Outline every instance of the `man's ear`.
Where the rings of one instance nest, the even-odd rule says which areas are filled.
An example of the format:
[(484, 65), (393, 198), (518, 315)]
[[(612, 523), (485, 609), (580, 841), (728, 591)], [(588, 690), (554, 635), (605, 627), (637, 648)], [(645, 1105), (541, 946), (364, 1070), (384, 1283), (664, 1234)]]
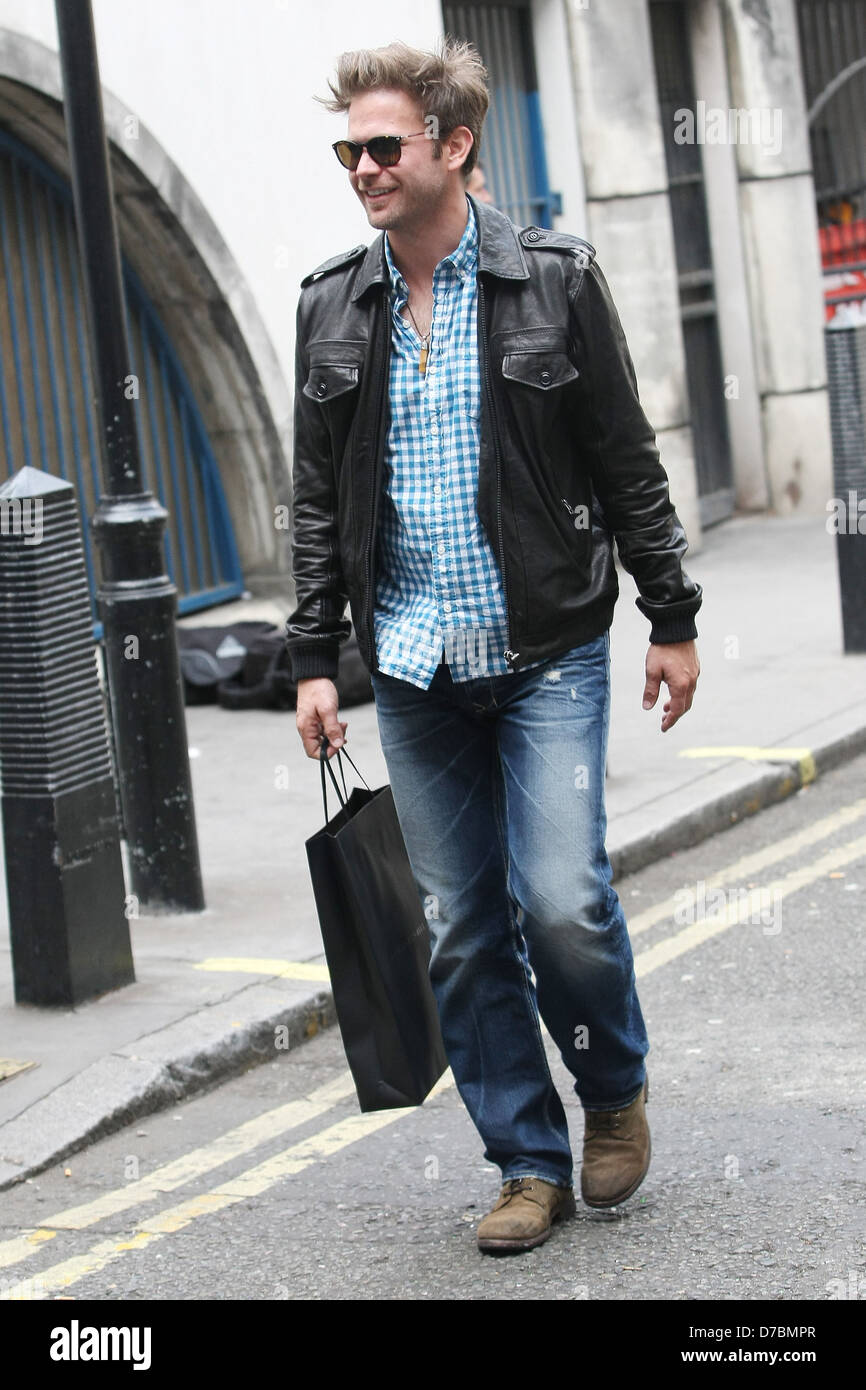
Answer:
[(443, 144), (445, 145), (449, 171), (462, 167), (474, 143), (474, 139), (470, 130), (464, 126), (458, 126), (444, 139)]

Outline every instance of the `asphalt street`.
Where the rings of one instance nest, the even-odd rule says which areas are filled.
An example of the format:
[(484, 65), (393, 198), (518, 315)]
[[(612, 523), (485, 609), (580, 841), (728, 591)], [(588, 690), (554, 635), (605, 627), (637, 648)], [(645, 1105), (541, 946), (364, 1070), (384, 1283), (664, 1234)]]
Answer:
[[(484, 1161), (477, 1137), (447, 1073), (436, 1093), (419, 1109), (360, 1116), (335, 1028), (290, 1052), (280, 1050), (242, 1076), (127, 1128), (4, 1194), (0, 1211), (0, 1299), (124, 1300), (790, 1300), (839, 1301), (866, 1298), (862, 964), (866, 901), (866, 757), (860, 758), (746, 822), (618, 882), (632, 931), (642, 1003), (651, 1039), (649, 1116), (655, 1157), (639, 1193), (614, 1213), (592, 1212), (584, 1206), (539, 1249), (495, 1259), (477, 1252), (474, 1227), (498, 1195), (498, 1172)], [(549, 1045), (552, 1068), (566, 1102), (578, 1161), (583, 1120), (563, 1062)]]

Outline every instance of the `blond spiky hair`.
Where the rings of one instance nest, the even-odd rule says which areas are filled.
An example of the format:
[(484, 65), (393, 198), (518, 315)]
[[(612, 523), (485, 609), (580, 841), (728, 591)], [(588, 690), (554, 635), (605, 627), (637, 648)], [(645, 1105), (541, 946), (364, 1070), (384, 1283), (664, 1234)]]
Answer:
[(404, 91), (417, 100), (425, 120), (434, 116), (438, 134), (443, 137), (459, 126), (469, 128), (474, 140), (461, 171), (467, 176), (478, 162), (482, 126), (489, 104), (487, 72), (476, 49), (467, 42), (446, 37), (434, 52), (418, 50), (398, 41), (381, 48), (346, 52), (338, 59), (335, 80), (328, 83), (332, 98), (316, 98), (331, 112), (346, 112), (354, 97), (373, 90), (388, 89)]

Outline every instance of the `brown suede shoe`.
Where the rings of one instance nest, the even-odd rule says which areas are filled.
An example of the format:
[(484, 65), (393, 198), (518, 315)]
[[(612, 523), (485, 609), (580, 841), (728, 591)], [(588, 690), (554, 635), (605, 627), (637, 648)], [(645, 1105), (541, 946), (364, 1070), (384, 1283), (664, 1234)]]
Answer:
[(552, 1223), (561, 1217), (573, 1215), (576, 1209), (572, 1188), (563, 1188), (534, 1177), (510, 1179), (502, 1187), (499, 1199), (493, 1209), (481, 1221), (477, 1230), (478, 1248), (482, 1251), (518, 1251), (530, 1249), (546, 1241), (551, 1233)]
[(600, 1111), (584, 1110), (585, 1130), (581, 1176), (581, 1193), (587, 1205), (594, 1208), (611, 1207), (623, 1202), (637, 1190), (649, 1169), (651, 1151), (650, 1134), (644, 1107), (649, 1094), (646, 1080), (640, 1094), (630, 1105), (620, 1111)]

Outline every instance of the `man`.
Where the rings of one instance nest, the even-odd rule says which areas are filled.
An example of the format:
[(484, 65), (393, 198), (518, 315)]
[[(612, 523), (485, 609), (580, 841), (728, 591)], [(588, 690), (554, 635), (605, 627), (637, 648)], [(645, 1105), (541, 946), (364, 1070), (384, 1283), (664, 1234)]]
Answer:
[(466, 178), (466, 191), (478, 202), (490, 204), (494, 201), (488, 187), (485, 174), (480, 164), (476, 163)]
[(503, 1182), (499, 1200), (477, 1229), (480, 1250), (524, 1250), (546, 1240), (553, 1221), (574, 1211), (572, 1157), (564, 1108), (551, 1080), (539, 1023), (540, 1014), (571, 1074), (585, 1114), (581, 1193), (591, 1207), (612, 1206), (634, 1193), (649, 1167), (650, 1143), (645, 1113), (647, 1036), (636, 992), (631, 947), (604, 847), (604, 776), (609, 700), (608, 632), (617, 591), (611, 535), (640, 590), (638, 605), (652, 623), (643, 708), (654, 706), (662, 680), (670, 688), (661, 727), (668, 730), (690, 706), (699, 669), (694, 640), (700, 590), (681, 569), (686, 540), (671, 503), (618, 318), (592, 247), (577, 237), (517, 227), (496, 210), (466, 197), (465, 179), (477, 160), (487, 92), (484, 68), (471, 46), (450, 42), (431, 55), (397, 44), (340, 58), (330, 109), (348, 112), (348, 138), (334, 146), (378, 239), (326, 263), (304, 280), (298, 311), (294, 486), (295, 607), (286, 635), (298, 687), (297, 726), (308, 756), (337, 751), (346, 736), (333, 683), (348, 598), (362, 655), (371, 669), (382, 747), (412, 867), (430, 919), (432, 982), (454, 1080)]

